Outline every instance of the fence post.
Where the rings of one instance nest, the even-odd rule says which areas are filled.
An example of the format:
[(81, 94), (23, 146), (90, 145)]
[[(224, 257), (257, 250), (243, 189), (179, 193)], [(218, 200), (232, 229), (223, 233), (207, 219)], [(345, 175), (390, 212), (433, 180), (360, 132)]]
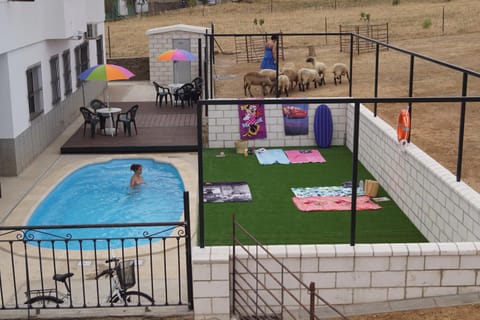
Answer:
[(236, 300), (236, 248), (236, 219), (235, 212), (232, 216), (232, 312), (235, 316)]
[[(463, 144), (464, 140), (465, 116), (466, 110), (466, 102), (462, 100), (461, 105), (460, 123), (459, 132), (459, 139), (458, 148), (457, 161), (456, 182), (461, 182), (462, 164)], [(467, 96), (468, 79), (468, 75), (465, 71), (463, 75), (462, 90), (462, 96)]]
[(190, 216), (189, 195), (189, 191), (184, 191), (183, 197), (184, 201), (185, 226), (185, 232), (186, 236), (185, 243), (186, 265), (187, 277), (187, 283), (188, 305), (189, 309), (193, 310), (194, 307), (193, 302), (193, 283), (192, 262), (191, 243)]
[(354, 130), (353, 135), (354, 139), (353, 143), (352, 166), (352, 194), (351, 211), (350, 246), (355, 246), (356, 230), (356, 201), (357, 195), (358, 161), (358, 147), (359, 141), (360, 103), (355, 101), (354, 108)]
[(328, 43), (328, 28), (327, 17), (326, 15), (324, 19), (325, 23), (324, 21), (325, 25), (325, 45), (329, 44)]
[[(410, 58), (410, 65), (409, 84), (409, 97), (413, 97), (413, 89), (414, 69), (414, 60), (415, 56), (412, 54)], [(411, 131), (412, 125), (411, 127), (412, 109), (412, 102), (409, 102), (408, 105), (408, 109), (410, 120), (410, 132), (407, 140), (408, 140), (409, 143), (411, 139)]]
[(247, 62), (250, 62), (249, 53), (248, 41), (248, 37), (246, 36), (244, 37), (245, 41), (245, 48), (247, 56)]
[(340, 33), (340, 52), (343, 52), (343, 43), (342, 30), (342, 26), (340, 25), (339, 27), (340, 31), (339, 29)]
[(110, 26), (108, 26), (108, 45), (109, 57), (110, 59), (112, 55), (111, 52), (111, 39), (110, 30)]
[(311, 282), (309, 287), (310, 303), (310, 307), (309, 311), (310, 315), (310, 320), (315, 320), (315, 283), (313, 282)]

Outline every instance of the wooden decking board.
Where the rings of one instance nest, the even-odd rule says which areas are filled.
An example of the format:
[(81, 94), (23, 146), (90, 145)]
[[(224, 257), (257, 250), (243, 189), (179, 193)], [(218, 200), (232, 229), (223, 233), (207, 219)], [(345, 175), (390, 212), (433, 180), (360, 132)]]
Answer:
[(132, 136), (125, 135), (123, 131), (123, 126), (119, 124), (117, 136), (105, 136), (97, 133), (94, 138), (91, 137), (88, 124), (85, 136), (83, 134), (83, 122), (80, 127), (61, 148), (61, 154), (88, 153), (113, 153), (152, 152), (189, 152), (197, 150), (197, 140), (196, 115), (195, 108), (187, 107), (183, 108), (168, 106), (157, 107), (154, 102), (112, 102), (111, 105), (122, 109), (122, 112), (128, 110), (133, 104), (138, 104), (139, 108), (137, 113), (136, 120), (139, 135), (135, 135), (135, 131), (132, 126)]

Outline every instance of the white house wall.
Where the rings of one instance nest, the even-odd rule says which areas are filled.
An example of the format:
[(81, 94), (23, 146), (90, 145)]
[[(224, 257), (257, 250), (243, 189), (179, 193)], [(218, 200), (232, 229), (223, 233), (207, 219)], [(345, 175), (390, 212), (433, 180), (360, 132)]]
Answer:
[(77, 33), (77, 31), (86, 31), (86, 23), (94, 22), (97, 23), (103, 23), (105, 14), (103, 1), (93, 0), (47, 0), (28, 2), (12, 2), (0, 0), (0, 30), (2, 30), (0, 37), (0, 53), (8, 52), (47, 39), (65, 39)]
[[(104, 34), (104, 2), (95, 0), (48, 0), (29, 2), (15, 2), (0, 0), (0, 70), (0, 93), (2, 98), (0, 124), (0, 175), (11, 176), (19, 173), (74, 120), (80, 116), (78, 109), (83, 105), (82, 89), (76, 87), (75, 55), (74, 48), (82, 43), (83, 39), (75, 40), (71, 37), (86, 32), (87, 23), (98, 23), (98, 34)], [(43, 96), (43, 113), (31, 121), (28, 105), (26, 70), (37, 64), (41, 65)], [(57, 105), (52, 105), (50, 63), (50, 58), (55, 55), (59, 56), (61, 100)], [(66, 96), (63, 78), (63, 65), (62, 54), (68, 48), (70, 52), (72, 93)], [(86, 83), (86, 102), (99, 95), (105, 87), (105, 83)], [(96, 41), (89, 41), (90, 66), (97, 64)]]
[(11, 105), (10, 86), (9, 78), (8, 61), (8, 56), (5, 54), (0, 54), (0, 98), (1, 96), (0, 111), (1, 116), (0, 119), (0, 137), (8, 137), (9, 133), (13, 131), (13, 119), (12, 110), (9, 106)]

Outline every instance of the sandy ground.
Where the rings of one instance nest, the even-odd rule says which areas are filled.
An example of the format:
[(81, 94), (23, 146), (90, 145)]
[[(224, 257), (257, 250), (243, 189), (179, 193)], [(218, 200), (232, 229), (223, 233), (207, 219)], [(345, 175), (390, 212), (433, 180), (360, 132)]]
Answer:
[[(390, 44), (476, 71), (480, 71), (480, 25), (477, 18), (480, 14), (480, 2), (475, 0), (434, 1), (420, 0), (403, 0), (395, 7), (391, 1), (371, 0), (335, 1), (336, 7), (332, 7), (332, 1), (321, 1), (258, 0), (252, 1), (228, 2), (213, 6), (201, 6), (166, 12), (156, 16), (140, 16), (107, 24), (107, 55), (114, 57), (129, 57), (148, 56), (148, 38), (145, 31), (158, 27), (182, 23), (196, 26), (215, 27), (215, 33), (243, 33), (280, 32), (288, 33), (339, 32), (339, 25), (361, 25), (366, 22), (360, 19), (360, 13), (369, 13), (371, 24), (388, 24)], [(460, 103), (454, 104), (423, 104), (413, 105), (412, 118), (412, 141), (447, 169), (456, 175), (459, 139)], [(338, 62), (349, 63), (349, 55), (340, 51), (338, 37), (303, 36), (284, 38), (285, 59), (280, 63), (294, 62), (297, 67), (308, 66), (305, 60), (310, 45), (315, 48), (317, 58), (329, 67)], [(416, 58), (413, 91), (413, 96), (462, 95), (462, 74)], [(410, 57), (393, 50), (381, 51), (378, 96), (383, 97), (408, 97), (408, 86)], [(480, 192), (480, 135), (475, 133), (480, 121), (480, 103), (467, 103), (463, 157), (462, 179), (474, 189)], [(218, 53), (216, 57), (215, 71), (217, 78), (215, 84), (217, 97), (244, 97), (242, 79), (243, 73), (259, 69), (259, 63), (236, 63), (235, 55)], [(374, 95), (374, 81), (375, 59), (373, 53), (363, 53), (354, 57), (353, 76), (353, 96), (370, 97)], [(348, 96), (348, 84), (334, 87), (330, 69), (327, 73), (326, 86), (303, 93), (293, 90), (290, 96)], [(399, 111), (406, 106), (396, 105), (379, 105), (378, 115), (395, 127)], [(230, 53), (236, 51), (233, 37), (217, 37), (216, 49)], [(468, 95), (480, 95), (480, 79), (468, 76)], [(251, 22), (259, 19), (265, 20), (261, 28)], [(424, 27), (424, 22), (431, 22), (430, 27)]]
[[(412, 141), (437, 161), (456, 175), (458, 143), (459, 139), (460, 103), (445, 103), (443, 104), (414, 104), (412, 111)], [(480, 38), (479, 34), (473, 34), (401, 41), (395, 45), (453, 64), (460, 65), (471, 70), (480, 70), (480, 61), (477, 57), (480, 50), (480, 42), (467, 43), (473, 38)], [(462, 73), (453, 72), (445, 68), (416, 59), (413, 96), (436, 96), (461, 95)], [(408, 97), (408, 83), (410, 58), (393, 50), (380, 52), (379, 97)], [(462, 173), (462, 179), (474, 189), (480, 192), (480, 135), (475, 133), (480, 121), (480, 104), (467, 104)], [(243, 87), (243, 75), (248, 71), (257, 71), (260, 63), (236, 63), (234, 55), (217, 53), (215, 68), (216, 75), (215, 88), (217, 97), (232, 98), (244, 96)], [(317, 59), (321, 59), (327, 66), (326, 85), (301, 92), (296, 88), (289, 92), (289, 97), (316, 96), (348, 96), (348, 83), (344, 80), (341, 85), (334, 86), (331, 66), (337, 62), (349, 63), (349, 56), (345, 53), (339, 53), (338, 45), (322, 45), (316, 48)], [(353, 70), (353, 96), (364, 97), (372, 97), (374, 92), (374, 79), (375, 57), (373, 53), (354, 55)], [(307, 67), (312, 65), (304, 61), (309, 54), (306, 47), (285, 48), (285, 59), (280, 62), (280, 68), (286, 63), (294, 62), (296, 67)], [(378, 115), (388, 123), (395, 127), (398, 114), (405, 105), (382, 105), (378, 104)], [(480, 95), (479, 80), (472, 77), (469, 81), (469, 95)], [(447, 49), (445, 53), (440, 48), (463, 48), (454, 54)], [(252, 93), (257, 96), (262, 96), (259, 89)]]

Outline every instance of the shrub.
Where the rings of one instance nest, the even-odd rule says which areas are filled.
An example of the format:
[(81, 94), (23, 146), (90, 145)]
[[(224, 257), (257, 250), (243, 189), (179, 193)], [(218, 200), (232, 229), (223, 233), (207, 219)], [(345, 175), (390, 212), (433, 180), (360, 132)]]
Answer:
[(392, 0), (392, 5), (395, 5), (393, 6), (398, 5), (400, 4), (400, 0)]
[(367, 21), (365, 22), (369, 23), (370, 21), (370, 14), (365, 12), (363, 12), (360, 14), (361, 20)]
[(430, 26), (431, 28), (432, 23), (430, 18), (425, 18), (423, 22), (422, 23), (422, 27), (425, 29), (429, 28)]

